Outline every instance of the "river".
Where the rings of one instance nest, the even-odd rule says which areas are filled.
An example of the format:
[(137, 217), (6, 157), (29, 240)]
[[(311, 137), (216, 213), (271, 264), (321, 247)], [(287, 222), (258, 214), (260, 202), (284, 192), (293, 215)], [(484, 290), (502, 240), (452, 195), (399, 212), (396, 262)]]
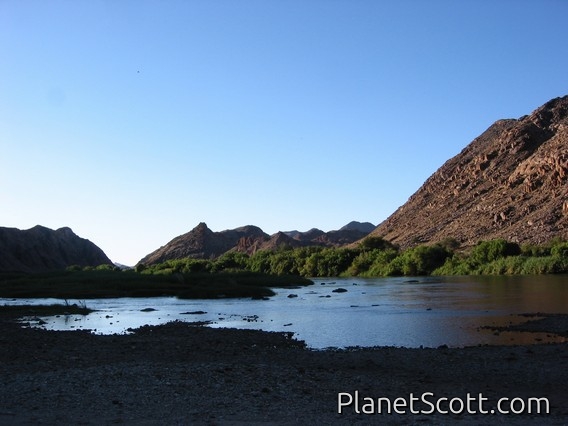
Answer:
[[(90, 330), (96, 333), (125, 333), (130, 329), (145, 325), (154, 325), (175, 320), (209, 322), (210, 327), (231, 327), (293, 332), (294, 337), (305, 341), (311, 348), (320, 349), (329, 347), (372, 346), (435, 347), (442, 345), (457, 347), (485, 344), (525, 344), (565, 340), (555, 336), (531, 333), (509, 332), (496, 333), (481, 326), (504, 325), (526, 321), (518, 314), (539, 312), (552, 313), (568, 313), (568, 275), (558, 276), (487, 277), (409, 277), (368, 279), (354, 278), (314, 279), (315, 285), (293, 289), (274, 289), (278, 294), (267, 300), (233, 299), (201, 300), (180, 300), (174, 297), (146, 298), (90, 299), (85, 302), (88, 307), (97, 311), (87, 315), (65, 315), (41, 318), (41, 327), (53, 330)], [(40, 304), (63, 303), (55, 299), (0, 299), (0, 304)], [(26, 320), (32, 326), (38, 326), (38, 318)]]

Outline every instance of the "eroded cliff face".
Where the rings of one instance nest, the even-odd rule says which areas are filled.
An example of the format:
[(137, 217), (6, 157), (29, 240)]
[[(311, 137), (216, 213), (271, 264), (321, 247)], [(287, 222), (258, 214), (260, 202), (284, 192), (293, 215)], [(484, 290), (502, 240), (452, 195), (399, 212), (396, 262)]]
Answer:
[(380, 236), (405, 248), (423, 243), (432, 243), (455, 237), (464, 246), (471, 246), (482, 240), (502, 238), (515, 242), (544, 243), (555, 237), (568, 238), (568, 96), (551, 100), (531, 114), (517, 119), (499, 120), (466, 147), (461, 153), (449, 160), (429, 178), (409, 200), (376, 228), (371, 235)]
[(14, 228), (0, 228), (0, 272), (42, 272), (54, 270), (61, 270), (73, 265), (86, 266), (97, 266), (103, 264), (113, 264), (100, 248), (90, 241), (79, 237), (68, 227), (53, 230), (39, 225), (27, 230), (21, 230)]

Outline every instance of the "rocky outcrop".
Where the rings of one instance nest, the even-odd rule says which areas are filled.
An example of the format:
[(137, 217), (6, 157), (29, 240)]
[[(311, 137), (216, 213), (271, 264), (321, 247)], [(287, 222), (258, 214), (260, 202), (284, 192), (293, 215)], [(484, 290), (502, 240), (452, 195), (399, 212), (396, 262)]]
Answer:
[(81, 238), (75, 234), (71, 229), (66, 227), (54, 230), (39, 225), (27, 230), (0, 227), (0, 272), (42, 272), (54, 270), (62, 270), (69, 266), (75, 265), (84, 266), (95, 266), (112, 263), (102, 250), (89, 240)]
[(461, 153), (449, 160), (429, 178), (409, 200), (376, 228), (372, 235), (380, 236), (404, 248), (421, 243), (435, 242), (454, 237), (464, 246), (470, 246), (481, 240), (501, 238), (520, 243), (544, 243), (555, 237), (568, 238), (568, 96), (551, 100), (531, 114), (517, 119), (499, 120), (466, 147)]

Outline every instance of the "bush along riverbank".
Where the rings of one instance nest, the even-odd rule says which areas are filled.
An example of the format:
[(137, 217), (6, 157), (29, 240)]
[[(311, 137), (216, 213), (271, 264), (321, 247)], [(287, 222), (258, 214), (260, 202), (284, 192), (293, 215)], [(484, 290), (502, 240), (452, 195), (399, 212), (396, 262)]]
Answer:
[(480, 242), (475, 246), (462, 250), (457, 241), (450, 239), (434, 244), (417, 246), (403, 250), (379, 237), (368, 237), (356, 248), (326, 248), (314, 246), (297, 248), (282, 247), (275, 251), (259, 251), (251, 255), (237, 252), (229, 252), (214, 260), (190, 259), (169, 260), (163, 263), (149, 266), (139, 264), (136, 269), (144, 274), (159, 275), (168, 275), (180, 273), (235, 271), (247, 271), (277, 276), (294, 275), (306, 277), (360, 276), (365, 277), (434, 275), (485, 275), (548, 274), (568, 273), (568, 242), (556, 240), (543, 245), (521, 245), (501, 239)]

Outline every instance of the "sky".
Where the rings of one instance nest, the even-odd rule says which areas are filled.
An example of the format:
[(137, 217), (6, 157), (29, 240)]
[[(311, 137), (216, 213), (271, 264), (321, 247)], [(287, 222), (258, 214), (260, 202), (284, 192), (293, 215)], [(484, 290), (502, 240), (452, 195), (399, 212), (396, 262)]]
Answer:
[(378, 0), (121, 0), (0, 0), (0, 226), (28, 229), (38, 224), (54, 229), (66, 226), (99, 246), (115, 262), (132, 265), (152, 251), (204, 221), (214, 232), (254, 224), (270, 235), (281, 230), (338, 229), (352, 220), (380, 223), (407, 201), (429, 176), (499, 118), (520, 118), (552, 98), (568, 94), (568, 48), (566, 27), (568, 1)]

